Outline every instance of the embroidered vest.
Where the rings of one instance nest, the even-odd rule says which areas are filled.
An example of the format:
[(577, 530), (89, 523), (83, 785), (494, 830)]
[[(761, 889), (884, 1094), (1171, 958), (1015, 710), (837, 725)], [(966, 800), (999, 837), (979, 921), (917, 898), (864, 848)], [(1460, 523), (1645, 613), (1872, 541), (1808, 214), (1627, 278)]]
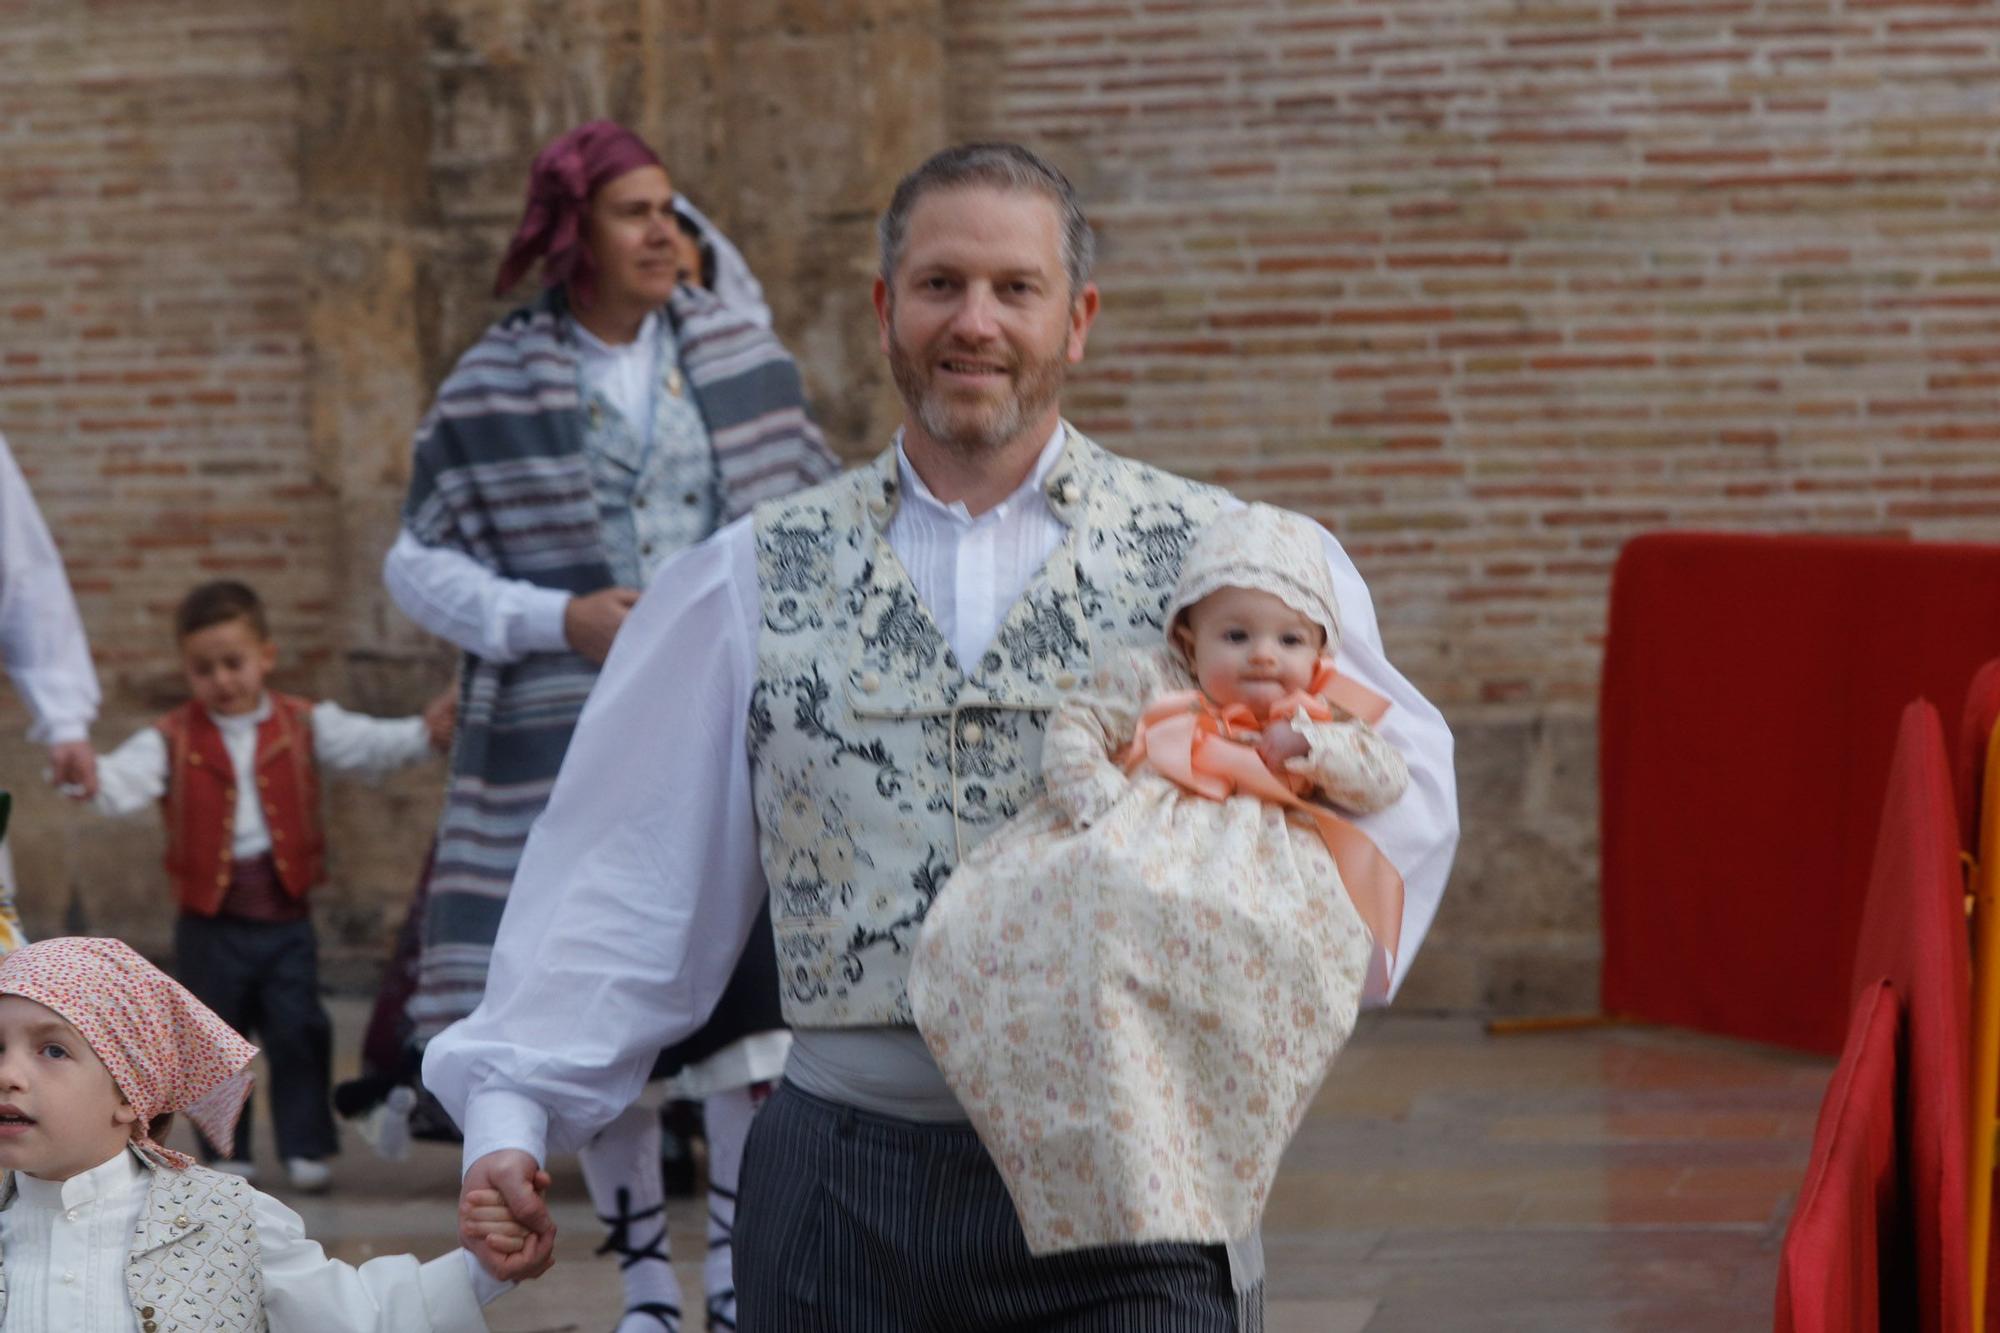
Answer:
[(660, 563), (678, 551), (711, 534), (723, 514), (719, 478), (710, 436), (677, 357), (677, 339), (672, 328), (663, 328), (658, 341), (651, 422), (629, 422), (600, 391), (584, 390), (585, 455), (589, 464), (607, 561), (617, 585), (643, 589)]
[[(141, 1160), (148, 1177), (147, 1196), (126, 1261), (126, 1286), (142, 1333), (266, 1333), (260, 1251), (252, 1210), (252, 1188), (238, 1177), (196, 1166), (175, 1172)], [(7, 1297), (4, 1256), (0, 1254), (0, 1321), (4, 1321)], [(11, 1203), (16, 1187), (10, 1173), (0, 1191), (0, 1209)]]
[(910, 949), (936, 891), (966, 852), (1040, 793), (1041, 737), (1058, 695), (1086, 678), (1096, 654), (1162, 638), (1162, 613), (1193, 535), (1221, 508), (1223, 492), (1109, 454), (1068, 426), (1064, 452), (1048, 475), (1047, 496), (1068, 533), (1007, 615), (979, 663), (960, 664), (884, 536), (899, 497), (895, 451), (820, 487), (757, 507), (755, 519), (762, 617), (748, 736), (761, 855), (770, 891), (785, 1017), (792, 1026), (833, 1027), (913, 1023), (906, 987)]
[[(238, 777), (218, 728), (201, 705), (192, 701), (154, 723), (167, 741), (169, 768), (162, 808), (167, 834), (165, 865), (182, 910), (198, 916), (215, 916), (230, 884)], [(311, 701), (272, 692), (270, 715), (257, 728), (255, 767), (259, 803), (272, 840), (272, 855), (281, 883), (288, 894), (297, 899), (320, 881), (324, 863), (324, 838), (319, 816), (319, 790), (310, 717)]]

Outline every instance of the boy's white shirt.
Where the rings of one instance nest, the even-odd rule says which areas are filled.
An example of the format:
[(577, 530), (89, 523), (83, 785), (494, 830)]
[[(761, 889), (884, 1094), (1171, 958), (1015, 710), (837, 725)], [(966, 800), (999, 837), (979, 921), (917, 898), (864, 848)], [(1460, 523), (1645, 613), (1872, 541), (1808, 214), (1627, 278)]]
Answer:
[[(16, 1174), (17, 1195), (0, 1213), (0, 1252), (4, 1257), (7, 1298), (0, 1333), (141, 1333), (126, 1280), (128, 1253), (147, 1199), (149, 1173), (129, 1150), (62, 1183)], [(268, 1194), (252, 1192), (252, 1217), (257, 1231), (267, 1318), (273, 1333), (413, 1333), (420, 1330), (484, 1330), (480, 1307), (511, 1287), (488, 1276), (469, 1252), (459, 1249), (422, 1264), (409, 1255), (381, 1256), (357, 1267), (326, 1257), (319, 1244), (306, 1237), (299, 1215)]]
[[(316, 764), (334, 770), (376, 774), (419, 761), (433, 752), (422, 716), (386, 720), (350, 712), (323, 700), (310, 713)], [(146, 726), (98, 761), (99, 791), (94, 803), (99, 811), (113, 815), (131, 814), (160, 801), (167, 789), (169, 757), (165, 738), (156, 726)], [(220, 730), (235, 773), (237, 797), (232, 855), (239, 860), (260, 856), (271, 847), (269, 833), (253, 780), (257, 726), (271, 715), (268, 694), (252, 712), (234, 716), (209, 715)]]

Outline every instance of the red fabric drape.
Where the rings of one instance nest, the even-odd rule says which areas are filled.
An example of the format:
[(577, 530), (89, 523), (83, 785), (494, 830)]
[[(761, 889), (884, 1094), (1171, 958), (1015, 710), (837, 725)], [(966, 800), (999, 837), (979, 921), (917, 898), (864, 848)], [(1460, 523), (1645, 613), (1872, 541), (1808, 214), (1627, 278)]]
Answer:
[(2000, 651), (2000, 547), (1928, 545), (1826, 538), (1674, 533), (1645, 536), (1627, 544), (1614, 578), (1600, 720), (1604, 1006), (1641, 1018), (1828, 1053), (1840, 1049), (1870, 856), (1898, 709), (1920, 695), (1956, 712), (1977, 666)]
[(1914, 1254), (1915, 1319), (1898, 1319), (1891, 1324), (1932, 1333), (1966, 1333), (1970, 1326), (1966, 1161), (1969, 1105), (1970, 968), (1956, 807), (1943, 729), (1936, 710), (1921, 700), (1903, 710), (1879, 826), (1855, 961), (1854, 986), (1860, 992), (1886, 976), (1903, 1000), (1904, 1020), (1898, 1114), (1907, 1231)]
[(1775, 1327), (1778, 1333), (1874, 1333), (1881, 1328), (1884, 1291), (1899, 1305), (1907, 1303), (1908, 1271), (1895, 1231), (1902, 1204), (1898, 1178), (1895, 1111), (1900, 1004), (1892, 985), (1880, 979), (1857, 996), (1844, 1050), (1821, 1105), (1808, 1172), (1781, 1253)]

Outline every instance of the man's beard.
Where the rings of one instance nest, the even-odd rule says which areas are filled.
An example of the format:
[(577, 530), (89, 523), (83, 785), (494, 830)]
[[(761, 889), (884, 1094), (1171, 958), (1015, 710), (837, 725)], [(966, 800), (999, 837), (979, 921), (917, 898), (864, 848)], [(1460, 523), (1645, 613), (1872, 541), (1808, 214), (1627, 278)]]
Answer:
[(1004, 361), (1014, 380), (1010, 391), (997, 402), (981, 399), (976, 404), (958, 401), (934, 382), (940, 353), (950, 352), (948, 337), (918, 355), (912, 355), (900, 340), (891, 336), (889, 358), (892, 375), (906, 407), (930, 439), (963, 458), (989, 452), (1010, 441), (1042, 415), (1059, 396), (1068, 372), (1064, 346), (1059, 345), (1046, 355), (1017, 358), (1011, 353), (975, 352), (967, 355), (982, 361)]

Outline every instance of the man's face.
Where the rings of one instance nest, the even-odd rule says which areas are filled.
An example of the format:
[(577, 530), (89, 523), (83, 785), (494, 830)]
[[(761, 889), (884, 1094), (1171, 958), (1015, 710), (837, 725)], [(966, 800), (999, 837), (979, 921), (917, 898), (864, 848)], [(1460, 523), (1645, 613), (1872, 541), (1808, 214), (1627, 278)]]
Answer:
[(884, 349), (912, 426), (961, 457), (993, 451), (1030, 433), (1044, 438), (1052, 429), (1067, 365), (1081, 360), (1099, 299), (1092, 284), (1072, 295), (1062, 261), (1060, 214), (1055, 202), (1035, 192), (971, 187), (933, 192), (921, 198), (912, 211), (897, 272), (876, 284), (875, 301)]
[(673, 190), (667, 173), (658, 166), (644, 166), (617, 177), (600, 187), (591, 199), (586, 225), (586, 236), (597, 271), (595, 301), (603, 305), (651, 309), (666, 303), (678, 282), (680, 263), (675, 241), (678, 231), (672, 206)]

